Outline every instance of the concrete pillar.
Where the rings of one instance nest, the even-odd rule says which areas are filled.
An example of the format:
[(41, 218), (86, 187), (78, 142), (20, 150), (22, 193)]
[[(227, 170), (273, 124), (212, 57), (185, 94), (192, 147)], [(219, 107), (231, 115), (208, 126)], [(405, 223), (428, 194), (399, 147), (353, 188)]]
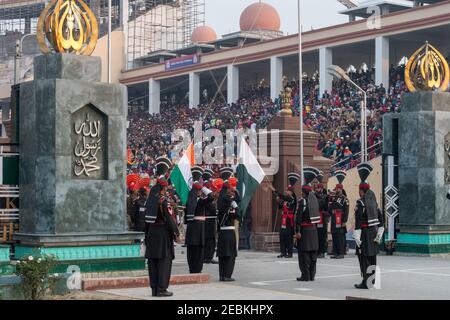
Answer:
[(121, 27), (124, 37), (124, 46), (123, 51), (124, 55), (123, 56), (124, 58), (123, 65), (128, 67), (128, 29), (129, 7), (129, 0), (122, 0), (120, 3), (120, 15)]
[(278, 57), (271, 57), (270, 62), (270, 85), (271, 99), (274, 100), (279, 97), (280, 91), (282, 90), (283, 82), (282, 84), (283, 78), (283, 63), (282, 58)]
[(156, 80), (152, 78), (152, 79), (149, 80), (149, 113), (152, 114), (156, 114), (160, 113), (160, 106), (161, 102), (160, 97), (161, 93), (160, 86), (160, 81)]
[(378, 85), (383, 84), (384, 87), (387, 88), (389, 87), (389, 70), (390, 66), (389, 55), (390, 52), (389, 47), (389, 38), (380, 36), (375, 39), (375, 84)]
[(191, 72), (189, 75), (189, 107), (192, 108), (196, 108), (200, 103), (200, 75), (197, 73)]
[(228, 104), (236, 103), (238, 99), (239, 101), (239, 67), (235, 65), (228, 65), (227, 68), (227, 100)]
[(320, 95), (322, 96), (326, 90), (329, 94), (332, 89), (332, 83), (333, 77), (328, 72), (327, 68), (332, 65), (333, 55), (332, 48), (323, 47), (319, 49), (319, 75), (320, 79), (319, 83), (320, 87)]

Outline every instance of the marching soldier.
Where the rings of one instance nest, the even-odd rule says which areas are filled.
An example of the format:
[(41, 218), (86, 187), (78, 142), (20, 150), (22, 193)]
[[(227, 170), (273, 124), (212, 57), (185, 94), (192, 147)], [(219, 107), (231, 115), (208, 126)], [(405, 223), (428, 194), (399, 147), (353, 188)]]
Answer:
[(318, 258), (324, 258), (328, 250), (328, 225), (329, 221), (328, 208), (328, 197), (327, 190), (323, 186), (323, 173), (324, 172), (320, 171), (317, 177), (317, 182), (318, 182), (315, 186), (315, 194), (319, 203), (320, 221), (317, 225), (318, 238), (319, 242)]
[(186, 235), (187, 257), (190, 273), (201, 273), (203, 268), (205, 239), (205, 225), (206, 215), (205, 217), (206, 206), (213, 201), (213, 197), (209, 196), (211, 192), (210, 190), (202, 186), (200, 180), (204, 172), (202, 168), (198, 167), (191, 168), (193, 180), (194, 180), (188, 199), (186, 206), (186, 214), (187, 226)]
[[(212, 201), (206, 205), (205, 237), (204, 259), (204, 263), (209, 264), (217, 264), (218, 262), (214, 258), (213, 260), (216, 246), (217, 226), (217, 205), (216, 201)], [(216, 191), (213, 185), (213, 178), (214, 172), (210, 169), (205, 169), (203, 175), (204, 183), (206, 187), (213, 191), (213, 196), (216, 200)]]
[(220, 281), (235, 281), (232, 277), (233, 272), (237, 255), (237, 243), (235, 229), (235, 221), (239, 215), (239, 209), (237, 204), (240, 200), (237, 194), (233, 189), (228, 181), (233, 173), (233, 169), (229, 167), (223, 167), (220, 171), (224, 183), (217, 202), (219, 227), (219, 231), (217, 249), (217, 255), (219, 259), (219, 271)]
[(317, 230), (316, 226), (320, 221), (319, 203), (312, 189), (311, 182), (318, 176), (319, 172), (316, 168), (306, 167), (303, 169), (304, 175), (304, 184), (302, 187), (302, 198), (299, 202), (296, 221), (296, 236), (297, 242), (299, 266), (301, 271), (301, 277), (297, 278), (297, 281), (314, 281), (316, 270), (317, 254), (319, 247)]
[(357, 246), (356, 251), (360, 266), (362, 277), (362, 282), (354, 285), (358, 289), (368, 289), (367, 280), (374, 274), (375, 270), (368, 272), (369, 267), (376, 267), (377, 262), (376, 258), (378, 253), (378, 247), (384, 232), (384, 219), (378, 206), (375, 195), (367, 181), (368, 177), (374, 168), (368, 163), (363, 163), (357, 166), (361, 182), (359, 186), (359, 193), (361, 198), (357, 201), (355, 211), (355, 223), (354, 238)]
[(333, 250), (334, 254), (331, 258), (339, 259), (343, 259), (346, 251), (346, 231), (347, 233), (346, 224), (348, 219), (349, 209), (349, 203), (344, 189), (342, 184), (346, 176), (346, 171), (337, 171), (335, 175), (339, 183), (337, 184), (335, 189), (335, 193), (330, 204), (331, 224), (331, 229), (333, 245)]
[(167, 291), (171, 273), (172, 261), (175, 257), (174, 252), (174, 240), (179, 241), (179, 232), (175, 220), (170, 214), (170, 209), (168, 201), (165, 196), (168, 184), (165, 175), (171, 167), (171, 161), (165, 157), (161, 157), (156, 160), (157, 173), (158, 177), (156, 185), (152, 187), (149, 197), (146, 204), (146, 217), (145, 215), (146, 228), (145, 232), (146, 252), (145, 256), (148, 260), (149, 275), (152, 292), (152, 296), (165, 297), (172, 296), (174, 293)]
[(280, 255), (276, 258), (292, 258), (293, 254), (293, 241), (295, 230), (295, 212), (297, 208), (297, 200), (296, 195), (294, 191), (294, 186), (301, 177), (296, 173), (288, 173), (289, 186), (285, 194), (278, 193), (271, 185), (272, 190), (275, 194), (282, 210), (282, 215), (281, 228), (279, 233), (280, 239)]

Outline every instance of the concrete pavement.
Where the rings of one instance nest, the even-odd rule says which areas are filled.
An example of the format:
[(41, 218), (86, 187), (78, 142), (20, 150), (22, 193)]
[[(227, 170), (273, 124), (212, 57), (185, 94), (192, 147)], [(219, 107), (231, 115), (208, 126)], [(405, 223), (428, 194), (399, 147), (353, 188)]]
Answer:
[[(394, 256), (378, 256), (378, 262), (381, 272), (381, 289), (360, 290), (354, 289), (353, 284), (361, 282), (357, 257), (353, 254), (347, 255), (345, 259), (337, 260), (327, 258), (318, 260), (316, 281), (312, 282), (298, 282), (294, 279), (300, 275), (296, 255), (291, 259), (276, 259), (277, 253), (265, 253), (249, 251), (240, 251), (236, 264), (234, 275), (236, 282), (230, 283), (223, 283), (218, 281), (218, 265), (204, 265), (204, 273), (211, 274), (211, 283), (204, 284), (173, 286), (169, 289), (175, 293), (173, 299), (180, 300), (234, 300), (238, 299), (255, 300), (292, 300), (327, 299), (345, 299), (349, 296), (353, 297), (375, 299), (450, 299), (450, 260), (441, 258)], [(100, 292), (138, 299), (152, 299), (149, 289), (145, 288), (128, 289), (104, 290)], [(185, 248), (177, 247), (177, 256), (173, 268), (173, 274), (184, 274), (188, 273)]]

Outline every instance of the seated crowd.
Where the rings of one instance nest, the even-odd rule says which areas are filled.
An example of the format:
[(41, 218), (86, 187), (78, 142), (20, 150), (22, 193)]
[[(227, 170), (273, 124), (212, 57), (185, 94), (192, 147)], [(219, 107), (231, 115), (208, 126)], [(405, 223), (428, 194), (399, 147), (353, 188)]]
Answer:
[[(161, 104), (160, 113), (152, 115), (147, 112), (132, 111), (129, 115), (128, 140), (128, 148), (135, 152), (135, 162), (129, 168), (136, 172), (147, 173), (152, 177), (155, 167), (154, 159), (163, 155), (172, 159), (179, 156), (175, 154), (171, 139), (172, 132), (176, 129), (189, 129), (192, 135), (194, 121), (202, 121), (203, 129), (216, 128), (225, 132), (226, 129), (265, 129), (272, 119), (282, 108), (280, 98), (272, 102), (265, 87), (246, 89), (238, 102), (230, 106), (223, 102), (223, 96), (218, 96), (214, 102), (201, 104), (196, 108), (191, 109), (186, 105)], [(333, 81), (333, 91), (319, 95), (319, 77), (303, 78), (304, 123), (306, 128), (319, 134), (320, 138), (317, 144), (317, 149), (324, 156), (336, 162), (339, 168), (350, 168), (357, 164), (357, 154), (361, 151), (360, 140), (360, 107), (362, 96), (354, 87), (342, 80)], [(401, 96), (407, 89), (403, 79), (404, 66), (392, 67), (390, 71), (390, 87), (374, 86), (374, 70), (363, 70), (348, 73), (352, 79), (367, 92), (367, 115), (369, 156), (373, 157), (381, 154), (382, 128), (382, 115), (388, 112), (399, 112), (401, 108)], [(298, 116), (299, 108), (298, 81), (293, 81), (289, 85), (293, 90), (291, 103), (294, 114)]]

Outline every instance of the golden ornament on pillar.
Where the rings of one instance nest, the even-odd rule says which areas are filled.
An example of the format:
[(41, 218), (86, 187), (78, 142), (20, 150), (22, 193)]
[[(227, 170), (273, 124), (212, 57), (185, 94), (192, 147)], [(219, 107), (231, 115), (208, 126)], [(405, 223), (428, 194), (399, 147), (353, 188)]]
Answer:
[(71, 53), (79, 55), (91, 55), (95, 48), (97, 43), (99, 33), (97, 19), (93, 13), (83, 0), (52, 0), (42, 12), (37, 25), (37, 40), (41, 50), (45, 55), (52, 52), (63, 53)]
[(287, 81), (286, 77), (283, 77), (283, 85), (284, 89), (282, 90), (280, 94), (282, 106), (282, 109), (280, 113), (282, 117), (292, 117), (293, 113), (291, 108), (292, 88), (287, 85), (288, 81)]
[(449, 66), (443, 55), (435, 48), (427, 42), (412, 55), (407, 64), (405, 70), (405, 81), (408, 88), (411, 92), (420, 91), (432, 91), (436, 90), (443, 91), (447, 90), (450, 78)]

